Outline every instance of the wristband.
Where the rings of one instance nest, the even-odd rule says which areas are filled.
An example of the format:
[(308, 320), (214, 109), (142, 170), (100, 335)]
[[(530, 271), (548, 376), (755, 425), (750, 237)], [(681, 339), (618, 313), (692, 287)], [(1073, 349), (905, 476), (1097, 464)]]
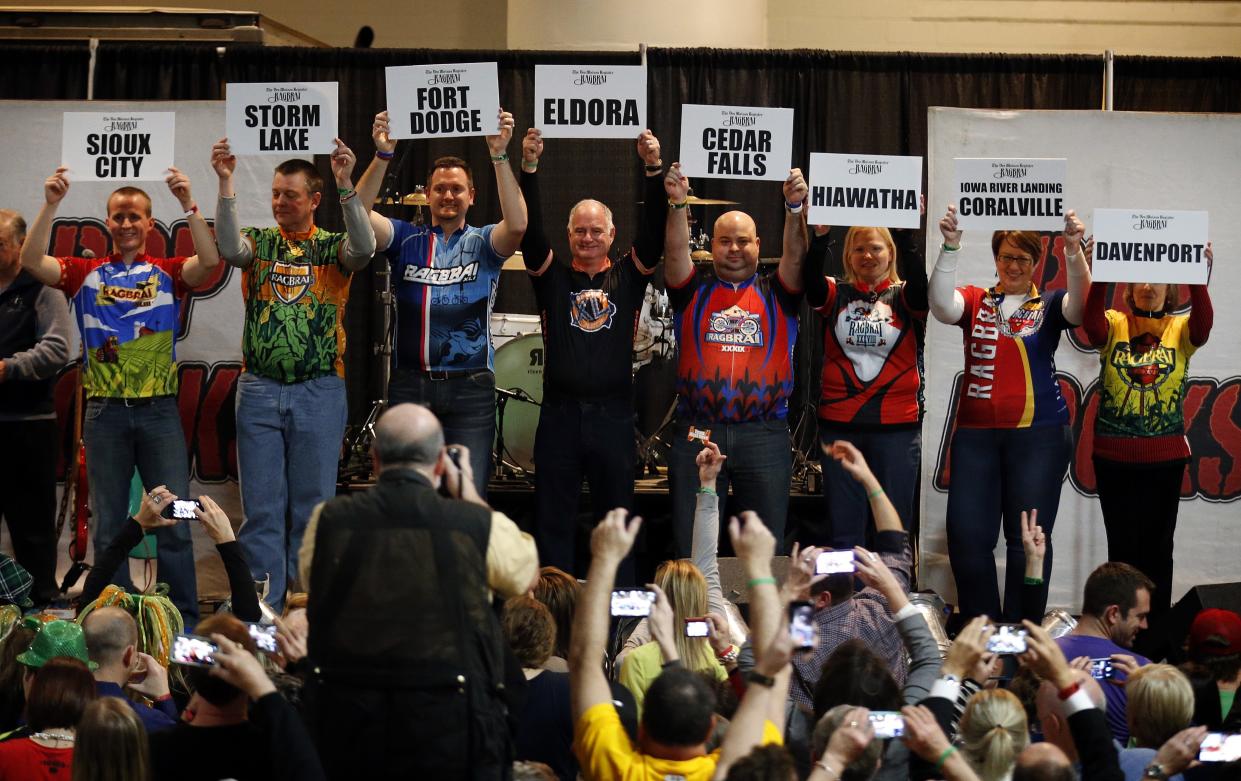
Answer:
[(490, 158), (493, 163), (506, 162), (509, 158), (507, 152), (503, 152), (498, 155), (491, 155)]
[(355, 192), (352, 188), (344, 188), (338, 186), (338, 197), (344, 198), (351, 194)]
[(956, 746), (950, 744), (940, 755), (935, 764), (936, 770), (938, 771), (942, 771), (944, 763), (958, 750)]
[(735, 662), (739, 655), (739, 650), (736, 645), (731, 645), (722, 653), (717, 653), (716, 657), (720, 662), (725, 664)]
[(195, 214), (199, 214), (199, 208), (196, 203), (194, 203), (184, 212), (183, 216), (187, 219)]
[(676, 209), (683, 209), (687, 207), (689, 202), (688, 200), (678, 203), (673, 201), (669, 198), (668, 204), (671, 208)]
[(521, 165), (522, 170), (528, 173), (536, 173), (538, 166), (538, 162), (536, 161), (532, 163), (524, 160)]
[(775, 586), (777, 583), (775, 577), (761, 577), (759, 578), (752, 578), (747, 582), (747, 586), (751, 588), (759, 585), (763, 585), (767, 584)]
[(784, 205), (789, 214), (798, 214), (802, 211), (804, 206), (804, 202), (799, 203), (795, 205), (791, 204), (786, 201)]
[(831, 775), (833, 779), (838, 779), (841, 775), (823, 760), (819, 760), (814, 764), (818, 767)]
[(773, 687), (775, 683), (775, 678), (765, 675), (753, 670), (747, 674), (746, 679), (748, 683), (759, 685), (769, 688)]
[(708, 487), (700, 487), (697, 491), (698, 494), (703, 494), (717, 497), (718, 499), (718, 494), (715, 489)]
[(1035, 577), (1025, 576), (1023, 580), (1024, 585), (1028, 585), (1035, 586), (1044, 584), (1044, 579), (1040, 577)]
[(884, 494), (884, 490), (881, 486), (867, 492), (868, 499), (872, 499), (881, 495)]
[(172, 699), (171, 693), (166, 693), (162, 695), (153, 699), (153, 702), (158, 703), (168, 701)]
[(946, 242), (941, 243), (941, 248), (945, 251), (951, 252), (955, 252), (960, 250), (960, 245), (954, 246), (950, 245)]
[(394, 155), (394, 152), (387, 152), (380, 150), (376, 150), (375, 155), (376, 158), (387, 161), (393, 159)]
[(1075, 681), (1073, 683), (1058, 691), (1057, 696), (1062, 701), (1066, 700), (1079, 691), (1081, 682)]
[(356, 190), (349, 190), (346, 194), (342, 194), (342, 197), (340, 199), (340, 203), (343, 204), (347, 202), (357, 196)]
[(662, 172), (663, 168), (662, 162), (657, 164), (652, 165), (648, 164), (643, 166), (646, 172), (651, 173)]

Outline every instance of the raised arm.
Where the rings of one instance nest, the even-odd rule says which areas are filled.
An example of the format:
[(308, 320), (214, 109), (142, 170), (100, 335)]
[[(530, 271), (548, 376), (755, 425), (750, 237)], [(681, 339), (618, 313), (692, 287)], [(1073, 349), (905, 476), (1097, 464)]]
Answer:
[(218, 200), (215, 221), (215, 237), (220, 257), (231, 266), (244, 269), (253, 262), (253, 242), (241, 234), (236, 205), (236, 197), (233, 180), (236, 162), (227, 138), (223, 138), (212, 146), (211, 164), (218, 176)]
[(215, 545), (225, 568), (230, 588), (232, 611), (241, 621), (258, 622), (262, 617), (258, 597), (248, 564), (226, 513), (208, 496), (199, 496), (201, 509), (195, 509), (195, 515)]
[[(1109, 325), (1106, 315), (1106, 299), (1107, 283), (1096, 283), (1092, 281), (1083, 310), (1082, 324), (1089, 344), (1092, 348), (1101, 349), (1107, 344), (1109, 332)], [(1092, 253), (1089, 242), (1083, 253), (1089, 263)]]
[(1078, 219), (1075, 210), (1068, 210), (1065, 215), (1065, 225), (1063, 239), (1068, 278), (1068, 289), (1062, 301), (1062, 315), (1069, 324), (1077, 326), (1082, 324), (1086, 298), (1091, 285), (1091, 273), (1085, 255), (1082, 251), (1082, 242), (1085, 230), (1083, 223)]
[(690, 234), (687, 216), (687, 201), (689, 189), (689, 180), (681, 172), (680, 163), (673, 163), (664, 179), (664, 187), (668, 202), (665, 232), (664, 255), (664, 274), (666, 284), (671, 287), (679, 287), (685, 283), (693, 273), (693, 266), (690, 254)]
[(783, 235), (783, 247), (778, 269), (781, 280), (787, 290), (800, 293), (802, 281), (802, 266), (807, 250), (807, 235), (805, 205), (808, 188), (800, 168), (792, 168), (783, 186), (783, 193), (785, 201), (785, 217)]
[(1044, 564), (1046, 549), (1046, 536), (1043, 528), (1037, 523), (1038, 513), (1037, 509), (1033, 509), (1028, 512), (1021, 511), (1021, 538), (1026, 561), (1024, 579), (1021, 593), (1022, 617), (1038, 623), (1043, 616), (1038, 606), (1042, 603), (1041, 593), (1044, 576)]
[(940, 231), (943, 237), (943, 242), (930, 278), (928, 294), (930, 309), (933, 316), (942, 323), (952, 325), (958, 322), (964, 313), (964, 298), (956, 288), (956, 275), (962, 232), (957, 226), (956, 205), (950, 203), (946, 214), (939, 222)]
[(527, 228), (522, 238), (520, 246), (527, 271), (533, 276), (540, 276), (545, 273), (554, 260), (551, 246), (543, 227), (542, 205), (537, 170), (544, 147), (541, 131), (535, 128), (529, 128), (522, 142), (522, 170), (520, 185), (527, 210), (528, 220)]
[[(755, 669), (760, 671), (765, 668), (777, 671), (769, 674), (776, 678), (767, 706), (765, 717), (783, 731), (785, 706), (791, 669), (788, 664), (789, 654), (783, 649), (792, 647), (786, 625), (785, 605), (772, 572), (771, 564), (776, 544), (775, 538), (754, 511), (747, 511), (730, 521), (729, 532), (736, 556), (742, 560), (747, 574), (750, 593), (751, 644), (757, 657)], [(767, 653), (776, 653), (776, 659), (765, 662), (763, 656)]]
[[(1208, 291), (1208, 285), (1189, 285), (1189, 294), (1191, 305), (1191, 311), (1189, 317), (1189, 336), (1191, 344), (1196, 348), (1203, 346), (1207, 341), (1213, 325), (1213, 308)], [(1213, 266), (1213, 252), (1212, 243), (1208, 241), (1205, 253), (1210, 271)]]
[(572, 718), (576, 724), (584, 712), (595, 705), (612, 700), (612, 694), (600, 662), (604, 655), (608, 636), (610, 595), (619, 565), (631, 550), (641, 525), (641, 518), (627, 519), (628, 512), (622, 507), (611, 511), (596, 527), (591, 538), (592, 557), (586, 583), (582, 589), (576, 606), (568, 661)]
[(50, 241), (51, 229), (59, 204), (67, 194), (70, 184), (66, 174), (68, 169), (62, 166), (46, 179), (44, 185), (45, 203), (29, 228), (20, 253), (20, 263), (35, 279), (46, 285), (56, 285), (61, 280), (61, 265), (54, 257), (43, 254)]
[(667, 209), (663, 187), (663, 172), (659, 141), (648, 128), (637, 138), (637, 151), (644, 164), (644, 193), (643, 204), (633, 248), (633, 256), (640, 269), (653, 270), (659, 261), (662, 250)]
[(369, 205), (360, 198), (352, 183), (352, 173), (356, 163), (356, 157), (352, 151), (340, 138), (335, 138), (336, 147), (331, 156), (331, 166), (338, 190), (346, 231), (346, 240), (340, 244), (338, 259), (342, 266), (351, 271), (360, 270), (368, 264), (376, 249), (376, 237), (369, 220)]
[(120, 566), (127, 562), (126, 553), (141, 541), (145, 534), (178, 524), (178, 520), (162, 517), (160, 511), (178, 498), (164, 486), (160, 485), (143, 494), (139, 510), (130, 523), (126, 522), (107, 548), (97, 553), (94, 564), (85, 580), (79, 600), (79, 610), (93, 603), (106, 587)]
[(810, 307), (816, 309), (826, 304), (830, 293), (830, 283), (824, 272), (824, 265), (830, 253), (830, 226), (817, 225), (813, 227), (813, 235), (810, 239), (806, 256), (802, 263), (802, 285), (806, 300)]
[(191, 184), (189, 178), (177, 168), (171, 167), (166, 182), (172, 195), (177, 199), (182, 208), (190, 230), (196, 254), (187, 259), (182, 268), (182, 279), (187, 287), (196, 288), (206, 283), (214, 273), (220, 262), (220, 256), (210, 228), (196, 205), (191, 192)]
[[(915, 312), (925, 312), (929, 309), (928, 292), (928, 280), (923, 247), (918, 240), (918, 231), (910, 229), (899, 229), (893, 232), (900, 245), (897, 249), (898, 253), (897, 267), (899, 275), (904, 282), (903, 295), (906, 305)], [(925, 196), (920, 196), (920, 216), (925, 216)]]
[(519, 248), (522, 237), (527, 229), (528, 220), (525, 202), (509, 162), (506, 150), (513, 133), (514, 121), (512, 114), (501, 109), (498, 119), (499, 133), (486, 138), (497, 180), (497, 188), (503, 217), (491, 233), (491, 244), (496, 253), (504, 258), (510, 256)]
[(691, 559), (702, 573), (707, 583), (708, 604), (710, 612), (726, 615), (726, 607), (719, 575), (718, 556), (719, 523), (718, 508), (719, 498), (715, 489), (718, 476), (727, 457), (720, 452), (718, 445), (708, 440), (696, 458), (700, 482), (697, 497), (691, 540)]
[(376, 153), (357, 185), (358, 199), (362, 207), (368, 210), (368, 218), (375, 234), (377, 249), (386, 250), (391, 242), (392, 234), (391, 223), (387, 217), (374, 211), (373, 206), (382, 188), (387, 169), (397, 144), (389, 136), (389, 116), (386, 110), (376, 115), (372, 125), (372, 137)]

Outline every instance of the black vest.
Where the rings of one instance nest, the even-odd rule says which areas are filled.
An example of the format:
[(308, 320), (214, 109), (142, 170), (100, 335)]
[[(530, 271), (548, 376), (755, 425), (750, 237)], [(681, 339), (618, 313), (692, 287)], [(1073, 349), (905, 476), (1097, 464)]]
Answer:
[[(6, 359), (17, 353), (31, 349), (37, 343), (37, 321), (36, 302), (44, 286), (24, 270), (18, 274), (13, 283), (0, 294), (0, 359)], [(7, 380), (0, 384), (0, 410), (7, 414), (31, 415), (48, 413), (53, 410), (52, 393), (54, 378), (39, 380)]]

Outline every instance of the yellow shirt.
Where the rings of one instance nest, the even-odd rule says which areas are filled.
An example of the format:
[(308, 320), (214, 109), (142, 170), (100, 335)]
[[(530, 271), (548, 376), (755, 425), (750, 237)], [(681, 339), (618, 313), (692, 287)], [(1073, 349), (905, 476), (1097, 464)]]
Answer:
[[(720, 750), (687, 760), (667, 760), (645, 755), (633, 746), (612, 703), (602, 702), (588, 709), (579, 719), (575, 727), (574, 751), (579, 761), (582, 777), (587, 781), (677, 781), (709, 781), (716, 770)], [(777, 727), (769, 721), (764, 724), (763, 744), (782, 744), (782, 736)]]
[[(640, 646), (627, 654), (621, 668), (618, 681), (634, 695), (639, 720), (642, 714), (646, 692), (663, 671), (663, 658), (658, 644), (652, 641)], [(709, 672), (717, 681), (727, 680), (728, 673), (714, 655), (710, 654), (709, 666), (705, 672)]]

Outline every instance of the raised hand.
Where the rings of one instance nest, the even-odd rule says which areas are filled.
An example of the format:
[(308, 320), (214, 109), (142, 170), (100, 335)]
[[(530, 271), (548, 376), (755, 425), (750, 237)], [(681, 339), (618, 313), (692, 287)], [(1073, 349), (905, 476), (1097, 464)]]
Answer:
[(696, 457), (700, 482), (700, 486), (714, 488), (719, 474), (722, 469), (727, 456), (721, 453), (717, 445), (713, 442), (706, 440), (703, 448)]
[(904, 588), (882, 560), (879, 555), (860, 546), (853, 549), (857, 577), (866, 585), (877, 590), (888, 599), (890, 611), (894, 613), (903, 607), (908, 602)]
[(1064, 247), (1066, 255), (1074, 255), (1079, 253), (1085, 232), (1084, 224), (1078, 218), (1074, 209), (1065, 212)]
[(661, 164), (660, 149), (660, 144), (658, 140), (651, 130), (646, 129), (637, 137), (637, 153), (643, 161), (645, 165), (653, 166)]
[(222, 138), (212, 146), (211, 164), (220, 179), (228, 179), (232, 177), (235, 171), (237, 160), (236, 156), (231, 152), (231, 148), (227, 138)]
[(781, 587), (782, 601), (787, 603), (796, 600), (808, 600), (810, 596), (811, 586), (829, 577), (825, 574), (821, 575), (815, 575), (817, 558), (822, 549), (812, 546), (802, 549), (799, 542), (794, 542), (790, 555), (789, 569), (785, 580)]
[(331, 167), (338, 187), (346, 189), (352, 189), (352, 175), (356, 162), (356, 157), (352, 150), (339, 138), (335, 138), (333, 142), (337, 145), (331, 154)]
[(524, 167), (531, 171), (536, 168), (544, 150), (544, 145), (541, 130), (534, 128), (529, 128), (522, 141), (522, 162)]
[(924, 706), (905, 706), (900, 710), (904, 720), (904, 731), (902, 739), (911, 751), (928, 762), (936, 762), (950, 744), (931, 711)]
[(515, 123), (513, 115), (501, 108), (498, 114), (498, 133), (494, 135), (487, 135), (485, 139), (492, 156), (498, 156), (504, 153), (512, 136)]
[(377, 151), (386, 153), (390, 153), (394, 151), (396, 147), (396, 141), (390, 138), (389, 114), (386, 110), (376, 114), (372, 127), (372, 137), (374, 145)]
[(52, 205), (59, 203), (67, 194), (70, 184), (67, 174), (68, 167), (61, 166), (56, 169), (54, 173), (45, 180), (45, 198), (47, 204)]
[(708, 613), (706, 617), (709, 626), (708, 641), (717, 656), (727, 652), (732, 645), (727, 618), (716, 613)]
[(1064, 688), (1073, 682), (1075, 675), (1059, 646), (1042, 627), (1028, 620), (1023, 620), (1023, 624), (1027, 630), (1027, 651), (1019, 656), (1020, 661), (1044, 679), (1050, 681), (1060, 689)]
[(666, 663), (678, 658), (676, 650), (675, 639), (677, 630), (674, 619), (674, 612), (667, 596), (657, 584), (647, 584), (646, 588), (656, 593), (656, 599), (652, 606), (648, 621), (651, 637), (660, 647)]
[(664, 179), (665, 192), (672, 203), (684, 203), (688, 197), (690, 186), (688, 178), (681, 173), (680, 162), (671, 165)]
[(205, 495), (198, 498), (203, 509), (196, 509), (195, 514), (212, 540), (214, 544), (218, 545), (236, 540), (235, 535), (228, 516), (211, 497)]
[(159, 485), (143, 495), (140, 507), (134, 519), (144, 530), (149, 531), (176, 525), (178, 519), (162, 517), (161, 512), (178, 498), (165, 485)]
[(990, 624), (986, 616), (977, 616), (960, 631), (949, 649), (942, 668), (943, 673), (955, 675), (959, 680), (971, 673), (986, 652), (987, 642), (996, 629)]
[[(1028, 512), (1022, 510), (1021, 517), (1021, 539), (1028, 566), (1032, 559), (1037, 559), (1040, 565), (1045, 556), (1046, 548), (1046, 537), (1043, 529), (1037, 522), (1038, 513), (1037, 509), (1033, 509)], [(1039, 571), (1041, 577), (1041, 565)]]
[(944, 217), (939, 221), (939, 227), (945, 243), (951, 246), (959, 247), (963, 232), (958, 228), (957, 209), (956, 204), (950, 204)]
[(275, 623), (277, 627), (276, 641), (282, 655), (288, 663), (295, 663), (308, 655), (308, 633), (309, 627), (306, 609), (300, 608), (291, 611), (285, 618), (275, 617)]
[(824, 452), (838, 462), (845, 471), (859, 483), (865, 483), (874, 477), (863, 455), (852, 443), (844, 440), (837, 440), (829, 445), (821, 445)]
[(210, 675), (221, 679), (247, 694), (251, 699), (256, 700), (263, 696), (276, 690), (257, 658), (239, 643), (221, 634), (212, 634), (210, 638), (219, 648), (213, 655), (216, 664), (208, 670)]
[(188, 210), (193, 204), (190, 180), (185, 174), (175, 167), (168, 167), (169, 175), (164, 179), (170, 191), (182, 206), (184, 210)]
[(800, 168), (791, 168), (789, 174), (783, 185), (783, 192), (786, 204), (795, 207), (801, 204), (805, 201), (808, 194), (808, 187)]
[(641, 518), (636, 516), (629, 520), (626, 508), (617, 508), (608, 512), (604, 519), (595, 527), (591, 537), (591, 551), (593, 556), (607, 558), (618, 563), (628, 555), (633, 546), (641, 526)]
[(167, 670), (154, 658), (147, 653), (137, 652), (141, 680), (132, 680), (127, 684), (127, 688), (143, 696), (153, 699), (165, 696), (170, 693)]
[(735, 553), (738, 558), (744, 561), (770, 560), (775, 553), (775, 538), (759, 518), (753, 511), (744, 511), (739, 518), (735, 516), (730, 520), (729, 531)]

